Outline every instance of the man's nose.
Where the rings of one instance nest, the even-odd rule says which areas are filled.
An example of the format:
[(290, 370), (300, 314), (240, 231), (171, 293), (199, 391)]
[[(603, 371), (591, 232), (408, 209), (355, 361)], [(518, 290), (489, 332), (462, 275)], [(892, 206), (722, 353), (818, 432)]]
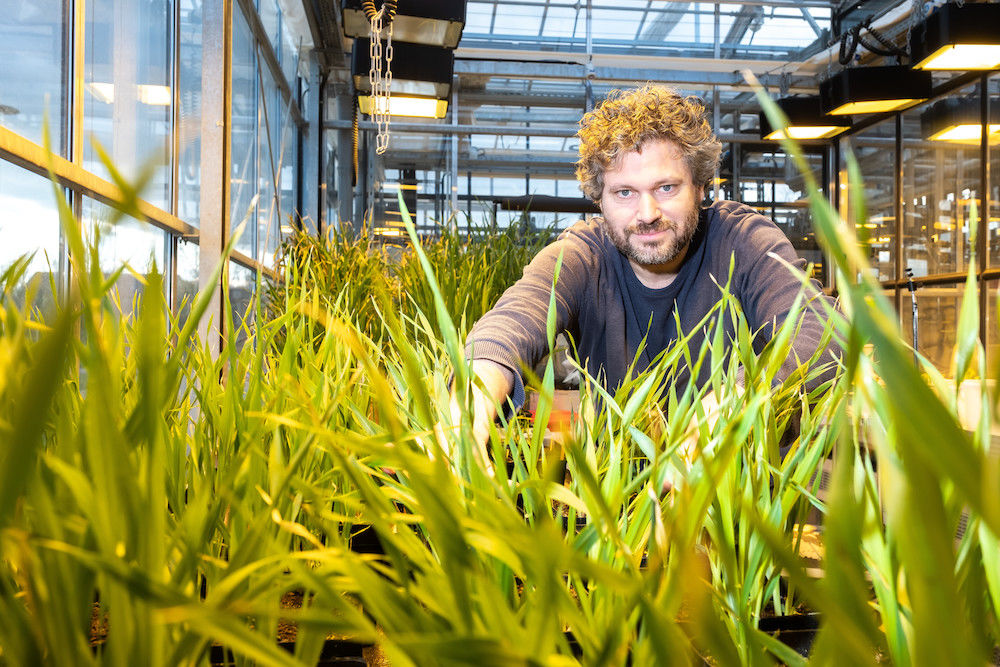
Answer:
[(650, 193), (644, 193), (639, 195), (638, 221), (642, 223), (648, 223), (656, 220), (660, 217), (661, 212), (655, 199)]

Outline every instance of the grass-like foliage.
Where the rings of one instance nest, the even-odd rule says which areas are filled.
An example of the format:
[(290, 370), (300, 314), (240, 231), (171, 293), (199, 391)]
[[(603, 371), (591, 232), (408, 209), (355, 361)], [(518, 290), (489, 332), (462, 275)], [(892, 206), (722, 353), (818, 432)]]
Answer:
[[(326, 236), (298, 233), (283, 242), (279, 256), (279, 265), (288, 280), (269, 286), (265, 306), (268, 318), (277, 317), (289, 308), (293, 292), (307, 285), (313, 305), (327, 309), (333, 306), (351, 314), (351, 323), (369, 338), (380, 339), (387, 334), (377, 303), (377, 295), (387, 295), (402, 320), (423, 319), (436, 338), (442, 335), (436, 319), (426, 317), (434, 312), (434, 297), (422, 266), (414, 254), (392, 245), (385, 246), (372, 240), (365, 232), (335, 231)], [(489, 224), (461, 231), (444, 224), (437, 236), (422, 240), (422, 247), (430, 265), (430, 271), (439, 286), (448, 314), (463, 334), (493, 305), (505, 289), (520, 277), (523, 268), (538, 251), (554, 238), (555, 232), (552, 228), (533, 229), (523, 220), (501, 229)]]
[[(849, 231), (813, 187), (814, 221), (842, 276), (844, 317), (831, 312), (828, 335), (844, 341), (845, 356), (837, 376), (808, 392), (824, 365), (820, 354), (783, 382), (775, 374), (789, 354), (795, 323), (788, 320), (758, 355), (738, 304), (724, 284), (700, 348), (683, 339), (612, 393), (585, 381), (580, 416), (557, 443), (542, 428), (552, 407), (554, 376), (551, 362), (536, 383), (540, 398), (534, 423), (518, 416), (491, 433), (489, 466), (472, 443), (468, 413), (452, 423), (450, 383), (463, 401), (471, 381), (461, 345), (468, 327), (516, 275), (539, 241), (508, 232), (471, 239), (448, 236), (422, 244), (411, 227), (411, 249), (391, 260), (359, 240), (298, 238), (285, 252), (284, 283), (230, 323), (221, 354), (194, 332), (209, 295), (200, 294), (184, 324), (173, 319), (164, 303), (161, 275), (149, 273), (138, 308), (121, 317), (110, 279), (61, 198), (63, 230), (73, 261), (73, 285), (52, 312), (38, 314), (7, 298), (22, 282), (26, 262), (15, 263), (0, 276), (0, 547), (0, 662), (7, 664), (207, 664), (213, 642), (227, 646), (239, 664), (314, 664), (329, 635), (379, 643), (394, 665), (471, 664), (801, 664), (808, 661), (756, 626), (763, 615), (795, 613), (805, 604), (824, 620), (811, 660), (816, 663), (983, 664), (1000, 635), (1000, 463), (986, 452), (996, 403), (984, 392), (980, 422), (968, 433), (957, 422), (957, 384), (971, 368), (985, 378), (974, 295), (964, 300), (953, 380), (942, 379), (901, 342), (894, 314), (871, 281)], [(809, 513), (823, 515), (824, 577), (816, 578), (797, 554)], [(673, 390), (671, 378), (706, 364), (712, 371), (708, 387)], [(352, 552), (349, 539), (363, 524), (377, 535), (385, 555)], [(709, 429), (701, 400), (708, 389), (721, 399), (721, 418)], [(294, 654), (275, 644), (279, 622), (297, 626)], [(835, 463), (831, 494), (820, 498), (820, 471), (830, 457)], [(725, 352), (723, 318), (737, 322), (735, 343)], [(698, 443), (693, 463), (677, 453), (693, 437)], [(294, 592), (302, 606), (281, 604)], [(667, 475), (680, 482), (664, 494)]]

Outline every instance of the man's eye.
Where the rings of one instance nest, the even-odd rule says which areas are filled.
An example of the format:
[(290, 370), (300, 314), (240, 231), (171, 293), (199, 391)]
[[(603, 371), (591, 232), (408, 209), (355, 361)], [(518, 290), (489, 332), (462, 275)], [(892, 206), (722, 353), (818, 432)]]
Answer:
[(672, 184), (667, 184), (660, 186), (660, 189), (665, 192), (669, 192), (673, 190), (675, 186)]
[(620, 197), (626, 197), (630, 195), (631, 194), (631, 190), (625, 189), (621, 189), (615, 192)]

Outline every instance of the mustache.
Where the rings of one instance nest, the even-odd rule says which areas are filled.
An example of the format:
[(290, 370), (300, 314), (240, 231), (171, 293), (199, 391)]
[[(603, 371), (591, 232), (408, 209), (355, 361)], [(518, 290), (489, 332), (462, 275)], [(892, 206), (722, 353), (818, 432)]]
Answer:
[(676, 228), (677, 224), (673, 220), (665, 219), (660, 219), (651, 223), (643, 223), (630, 226), (627, 230), (629, 234), (647, 234)]

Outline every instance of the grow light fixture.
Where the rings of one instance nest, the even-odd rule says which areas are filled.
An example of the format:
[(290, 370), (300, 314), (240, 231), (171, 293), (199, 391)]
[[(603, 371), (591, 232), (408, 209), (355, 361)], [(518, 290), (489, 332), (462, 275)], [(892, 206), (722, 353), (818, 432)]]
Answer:
[(777, 105), (788, 118), (789, 124), (784, 128), (776, 128), (772, 127), (765, 113), (761, 112), (759, 116), (761, 137), (766, 140), (777, 140), (788, 138), (799, 140), (830, 138), (850, 128), (852, 119), (847, 116), (829, 116), (823, 113), (818, 96), (804, 96), (779, 99), (775, 101)]
[[(390, 116), (400, 116), (444, 119), (447, 113), (448, 100), (425, 97), (393, 95), (388, 101), (387, 110)], [(376, 111), (386, 111), (386, 99), (380, 97), (374, 105), (370, 95), (359, 95), (358, 100), (360, 111), (367, 115), (371, 115)]]
[[(443, 118), (447, 109), (454, 69), (454, 51), (445, 48), (409, 43), (393, 43), (394, 52), (392, 67), (391, 95), (388, 110), (391, 115), (398, 115)], [(372, 114), (370, 72), (371, 58), (368, 39), (355, 39), (352, 53), (351, 70), (355, 88), (359, 94), (359, 103), (362, 113)]]
[(936, 9), (919, 25), (911, 31), (909, 45), (913, 67), (922, 70), (988, 70), (1000, 67), (1000, 5), (993, 3), (965, 3), (961, 5), (950, 3)]
[[(965, 144), (980, 145), (983, 127), (978, 99), (946, 98), (932, 105), (920, 115), (921, 133), (927, 140)], [(990, 118), (987, 129), (987, 137), (990, 144), (1000, 141), (1000, 107), (991, 104)]]
[(932, 79), (930, 72), (914, 70), (902, 65), (887, 65), (864, 67), (848, 67), (819, 85), (822, 110), (827, 114), (838, 115), (857, 113), (879, 113), (903, 109), (928, 99), (931, 95)]
[[(452, 49), (456, 48), (461, 38), (466, 19), (466, 0), (406, 0), (398, 3), (397, 13), (393, 19), (393, 41), (439, 46)], [(370, 30), (370, 22), (363, 8), (363, 0), (342, 0), (343, 29), (346, 36), (356, 38), (368, 38)]]

